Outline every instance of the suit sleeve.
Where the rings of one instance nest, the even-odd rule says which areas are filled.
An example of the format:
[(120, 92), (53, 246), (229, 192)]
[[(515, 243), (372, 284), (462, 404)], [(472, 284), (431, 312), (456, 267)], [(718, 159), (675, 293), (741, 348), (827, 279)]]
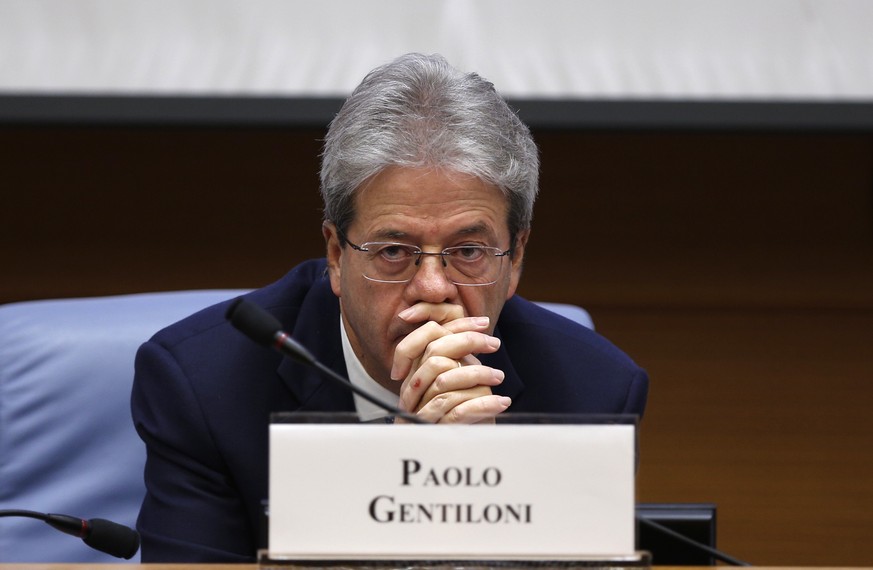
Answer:
[(637, 369), (630, 381), (627, 398), (625, 404), (622, 414), (636, 414), (641, 420), (644, 414), (648, 397), (649, 383), (649, 379), (647, 373), (641, 369)]
[(256, 549), (256, 532), (252, 529), (243, 504), (216, 445), (195, 389), (181, 365), (169, 350), (154, 341), (148, 341), (137, 352), (131, 405), (134, 424), (147, 449), (145, 473), (146, 495), (136, 524), (142, 538), (142, 562), (252, 562)]

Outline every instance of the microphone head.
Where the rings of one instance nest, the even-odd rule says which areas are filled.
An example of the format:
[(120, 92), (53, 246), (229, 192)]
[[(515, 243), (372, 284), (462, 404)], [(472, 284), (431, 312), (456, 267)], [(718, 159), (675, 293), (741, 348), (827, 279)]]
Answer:
[(232, 302), (226, 313), (226, 317), (234, 327), (259, 344), (269, 347), (274, 344), (276, 333), (281, 331), (282, 326), (278, 319), (260, 307), (239, 297)]
[(138, 532), (126, 526), (104, 519), (96, 518), (88, 521), (89, 533), (82, 539), (87, 545), (95, 549), (119, 558), (130, 559), (136, 554), (140, 545), (140, 537)]

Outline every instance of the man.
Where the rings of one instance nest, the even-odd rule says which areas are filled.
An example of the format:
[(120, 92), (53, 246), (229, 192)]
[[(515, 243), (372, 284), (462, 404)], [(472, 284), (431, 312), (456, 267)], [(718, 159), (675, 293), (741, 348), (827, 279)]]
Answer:
[[(440, 57), (409, 54), (371, 72), (355, 90), (331, 124), (325, 143), (320, 185), (325, 206), (326, 259), (303, 263), (277, 282), (246, 296), (276, 316), (291, 334), (325, 364), (374, 395), (431, 422), (483, 422), (513, 412), (643, 413), (649, 384), (645, 372), (601, 336), (515, 296), (538, 186), (538, 156), (531, 134), (491, 86), (477, 75), (457, 72)], [(138, 353), (132, 401), (133, 419), (149, 453), (145, 473), (147, 492), (139, 518), (143, 561), (251, 561), (256, 553), (263, 500), (267, 497), (267, 430), (272, 411), (357, 411), (365, 421), (378, 417), (381, 412), (307, 368), (251, 342), (226, 323), (224, 304), (206, 309), (156, 334)]]

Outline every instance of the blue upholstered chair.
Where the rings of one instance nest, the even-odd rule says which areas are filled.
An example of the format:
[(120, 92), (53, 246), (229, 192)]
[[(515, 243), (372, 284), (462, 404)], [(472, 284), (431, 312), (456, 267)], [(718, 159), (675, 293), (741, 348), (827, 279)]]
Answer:
[[(142, 475), (146, 452), (131, 423), (129, 403), (135, 353), (139, 345), (161, 328), (204, 307), (243, 293), (237, 289), (143, 294), (122, 296), (26, 302), (0, 306), (0, 509), (20, 509), (73, 515), (84, 519), (103, 518), (133, 527), (144, 492)], [(65, 536), (37, 520), (0, 518), (0, 562), (102, 562), (117, 560), (89, 548), (73, 537)], [(547, 308), (591, 327), (590, 316), (577, 306), (544, 303)]]
[(590, 329), (594, 330), (594, 323), (589, 313), (584, 309), (578, 306), (570, 304), (559, 303), (539, 302), (538, 304), (541, 306), (578, 323)]
[[(159, 329), (204, 307), (239, 294), (235, 291), (192, 291), (108, 297), (26, 302), (0, 306), (0, 509), (21, 509), (73, 515), (84, 519), (104, 518), (133, 527), (144, 492), (142, 473), (146, 452), (131, 423), (129, 403), (134, 357), (137, 347)], [(0, 562), (117, 562), (107, 555), (91, 549), (75, 538), (64, 535), (35, 519), (0, 518)]]

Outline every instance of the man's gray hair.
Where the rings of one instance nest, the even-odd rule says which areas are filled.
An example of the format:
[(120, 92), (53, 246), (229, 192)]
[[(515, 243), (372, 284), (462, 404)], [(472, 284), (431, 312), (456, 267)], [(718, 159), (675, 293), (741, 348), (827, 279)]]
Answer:
[(509, 211), (507, 222), (511, 237), (530, 226), (534, 201), (538, 190), (539, 161), (537, 149), (529, 130), (496, 91), (493, 85), (477, 74), (459, 72), (440, 55), (407, 54), (370, 72), (353, 92), (331, 123), (325, 140), (321, 170), (321, 191), (325, 209), (325, 219), (334, 222), (343, 236), (354, 217), (354, 193), (364, 182), (390, 166), (419, 168), (434, 167), (475, 176), (499, 188), (508, 197)]

